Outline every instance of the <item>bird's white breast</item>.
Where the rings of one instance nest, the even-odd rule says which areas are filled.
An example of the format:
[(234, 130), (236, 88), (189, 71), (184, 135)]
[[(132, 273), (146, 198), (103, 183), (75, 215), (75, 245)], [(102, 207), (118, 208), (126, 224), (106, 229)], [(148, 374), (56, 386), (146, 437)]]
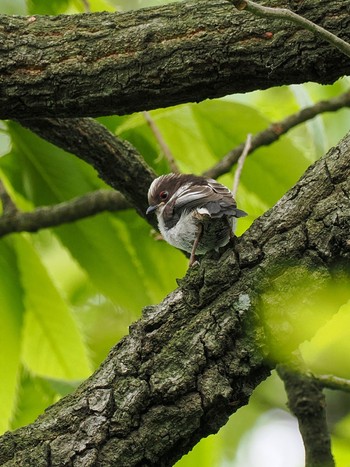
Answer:
[(176, 247), (186, 251), (191, 252), (192, 246), (197, 234), (198, 230), (198, 221), (195, 220), (191, 213), (184, 211), (181, 216), (178, 222), (170, 229), (166, 228), (164, 223), (163, 216), (157, 214), (159, 228), (162, 235), (165, 240), (172, 245)]
[[(185, 251), (190, 252), (199, 230), (201, 222), (199, 218), (209, 212), (204, 208), (199, 208), (189, 212), (185, 210), (181, 215), (177, 223), (171, 228), (166, 228), (161, 212), (157, 213), (159, 229), (164, 239), (170, 244)], [(228, 244), (232, 231), (235, 229), (236, 219), (234, 218), (227, 219), (226, 224), (223, 224), (223, 219), (212, 219), (208, 216), (207, 221), (213, 226), (215, 224), (221, 227), (217, 235), (213, 235), (213, 230), (207, 231), (208, 225), (204, 229), (203, 235), (196, 249), (196, 253), (200, 255)]]

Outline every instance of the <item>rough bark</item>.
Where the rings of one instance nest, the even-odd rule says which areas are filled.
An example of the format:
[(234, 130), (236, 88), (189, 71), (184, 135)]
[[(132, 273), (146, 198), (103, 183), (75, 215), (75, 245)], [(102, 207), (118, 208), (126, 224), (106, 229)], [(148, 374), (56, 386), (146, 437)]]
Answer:
[[(350, 73), (350, 61), (330, 45), (292, 24), (285, 24), (279, 20), (257, 18), (246, 12), (239, 12), (225, 0), (192, 0), (121, 14), (100, 13), (52, 17), (42, 16), (28, 17), (0, 16), (0, 118), (69, 117), (127, 114), (136, 111), (161, 107), (285, 84), (311, 81), (330, 84), (339, 77)], [(302, 15), (328, 29), (345, 40), (350, 41), (350, 5), (348, 1), (309, 0), (301, 1), (273, 0), (270, 5), (289, 6)]]
[[(0, 217), (0, 237), (16, 232), (36, 232), (41, 229), (61, 225), (68, 222), (72, 222), (96, 215), (104, 211), (108, 211), (113, 212), (131, 208), (131, 206), (120, 193), (113, 190), (107, 190), (101, 189), (76, 198), (69, 201), (60, 203), (53, 206), (46, 206), (40, 207), (30, 212), (23, 212), (18, 210), (14, 204), (10, 205), (10, 209), (6, 210)], [(6, 194), (11, 203), (11, 198)]]
[[(135, 209), (141, 217), (146, 217), (147, 201), (147, 191), (155, 175), (141, 157), (137, 150), (128, 142), (122, 140), (114, 135), (104, 126), (95, 120), (87, 118), (68, 119), (41, 119), (19, 120), (19, 123), (50, 142), (75, 155), (93, 166), (99, 175), (107, 184), (120, 191)], [(154, 216), (147, 216), (147, 221), (156, 229), (156, 221)]]
[[(298, 183), (269, 211), (255, 222), (248, 231), (218, 257), (209, 256), (197, 267), (190, 270), (177, 289), (159, 305), (146, 308), (141, 319), (130, 328), (130, 334), (117, 344), (99, 370), (72, 394), (53, 406), (33, 424), (3, 436), (0, 440), (0, 463), (6, 466), (169, 466), (193, 447), (200, 438), (218, 430), (232, 413), (247, 402), (253, 390), (268, 374), (276, 359), (283, 360), (303, 339), (307, 338), (350, 297), (349, 286), (342, 287), (342, 282), (348, 283), (350, 272), (350, 135), (309, 169)], [(324, 303), (329, 287), (333, 288), (332, 302)]]
[(296, 417), (298, 421), (300, 432), (303, 438), (305, 449), (305, 467), (335, 467), (335, 463), (331, 450), (331, 438), (327, 424), (326, 413), (326, 400), (321, 387), (320, 383), (311, 376), (301, 372), (297, 365), (289, 366), (279, 365), (277, 369), (279, 375), (283, 380), (287, 395), (289, 408)]

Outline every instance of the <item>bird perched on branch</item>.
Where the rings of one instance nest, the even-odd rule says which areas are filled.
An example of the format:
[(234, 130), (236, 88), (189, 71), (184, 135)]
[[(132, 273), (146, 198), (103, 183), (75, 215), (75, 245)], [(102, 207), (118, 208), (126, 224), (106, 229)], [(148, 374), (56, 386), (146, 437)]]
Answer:
[(226, 245), (232, 237), (237, 218), (248, 215), (243, 211), (236, 208), (236, 203), (230, 190), (215, 180), (189, 174), (176, 174), (172, 173), (156, 178), (151, 184), (148, 193), (149, 206), (145, 214), (155, 211), (158, 221), (159, 229), (164, 239), (173, 246), (190, 253), (190, 267), (194, 264), (196, 254), (200, 255)]

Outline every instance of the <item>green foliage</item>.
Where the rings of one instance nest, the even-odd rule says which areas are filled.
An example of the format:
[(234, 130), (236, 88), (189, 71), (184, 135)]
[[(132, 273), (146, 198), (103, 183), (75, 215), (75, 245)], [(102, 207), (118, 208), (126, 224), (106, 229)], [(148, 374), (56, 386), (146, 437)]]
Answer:
[(2, 347), (2, 352), (0, 352), (0, 366), (3, 377), (0, 387), (0, 428), (1, 432), (5, 431), (14, 410), (18, 385), (21, 347), (21, 331), (23, 320), (24, 307), (22, 301), (22, 291), (19, 279), (19, 272), (15, 253), (12, 247), (12, 241), (7, 239), (0, 242), (0, 269), (1, 273), (0, 290), (0, 340)]
[[(35, 234), (14, 234), (0, 240), (0, 339), (2, 346), (0, 357), (0, 371), (3, 376), (0, 386), (0, 430), (13, 429), (31, 422), (48, 406), (70, 391), (102, 361), (111, 347), (126, 333), (131, 322), (137, 319), (143, 306), (158, 302), (176, 286), (176, 278), (184, 276), (188, 262), (182, 254), (164, 242), (156, 240), (147, 224), (131, 210), (113, 214), (107, 213)], [(151, 115), (182, 171), (200, 174), (220, 160), (230, 149), (245, 141), (248, 133), (255, 133), (305, 106), (321, 99), (327, 99), (345, 91), (348, 81), (344, 79), (332, 86), (303, 85), (275, 89), (152, 111)], [(53, 205), (105, 186), (90, 166), (41, 139), (14, 123), (0, 126), (0, 175), (18, 208), (27, 211), (43, 205)], [(298, 179), (309, 165), (340, 139), (348, 129), (349, 109), (333, 114), (324, 115), (295, 129), (271, 146), (260, 149), (247, 159), (240, 182), (237, 199), (239, 206), (250, 215), (239, 221), (237, 234), (241, 234), (261, 214), (275, 203)], [(204, 440), (187, 456), (179, 462), (179, 466), (215, 466), (234, 459), (243, 435), (254, 426), (259, 416), (273, 407), (284, 407), (285, 402), (280, 381), (274, 376), (259, 387), (247, 407), (240, 410), (218, 435)], [(301, 350), (313, 371), (350, 377), (348, 354), (349, 304), (308, 343)], [(129, 116), (100, 118), (101, 122), (121, 137), (131, 141), (158, 174), (169, 172), (168, 164), (142, 113)], [(28, 0), (27, 4), (20, 0), (0, 1), (0, 12), (11, 14), (58, 14), (84, 11), (84, 3), (78, 0)], [(344, 417), (335, 427), (334, 449), (340, 465), (349, 464), (350, 417)], [(166, 2), (107, 0), (90, 0), (91, 11), (137, 8)], [(234, 169), (219, 180), (232, 187)]]
[(39, 257), (30, 243), (26, 241), (25, 235), (16, 237), (16, 250), (22, 288), (26, 291), (24, 298), (25, 315), (22, 333), (22, 357), (24, 366), (31, 372), (38, 375), (71, 380), (86, 378), (91, 371), (85, 346), (76, 323), (63, 298), (51, 280)]
[(40, 11), (40, 14), (51, 15), (59, 14), (60, 13), (64, 13), (70, 3), (69, 0), (52, 0), (48, 2), (44, 0), (28, 0), (27, 2), (28, 14), (36, 14)]

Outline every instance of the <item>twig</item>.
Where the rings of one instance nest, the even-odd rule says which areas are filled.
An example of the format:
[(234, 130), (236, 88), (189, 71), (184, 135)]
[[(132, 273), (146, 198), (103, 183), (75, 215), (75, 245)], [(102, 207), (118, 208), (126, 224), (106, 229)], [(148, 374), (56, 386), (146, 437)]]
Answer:
[(35, 232), (41, 229), (60, 225), (66, 223), (76, 221), (106, 211), (114, 212), (120, 210), (128, 209), (130, 206), (121, 194), (113, 190), (100, 190), (78, 197), (66, 202), (51, 206), (40, 207), (31, 212), (18, 212), (7, 213), (0, 217), (0, 238), (8, 234), (18, 232)]
[(8, 193), (2, 180), (0, 178), (0, 200), (2, 204), (3, 214), (3, 216), (8, 215), (13, 215), (16, 211), (17, 213), (17, 208), (15, 204), (12, 200)]
[(331, 375), (313, 375), (313, 378), (321, 385), (325, 388), (347, 392), (350, 392), (350, 380), (349, 380)]
[(236, 198), (236, 196), (240, 179), (244, 164), (247, 156), (248, 156), (251, 146), (252, 135), (249, 133), (247, 136), (243, 151), (241, 155), (238, 160), (237, 166), (234, 178), (232, 192), (234, 198)]
[(82, 2), (84, 6), (84, 8), (86, 12), (90, 12), (91, 10), (90, 4), (89, 0), (82, 0)]
[(153, 119), (148, 111), (143, 111), (143, 115), (147, 123), (152, 131), (166, 158), (168, 162), (171, 172), (176, 173), (180, 173), (180, 171), (169, 147), (165, 141)]
[[(303, 109), (296, 113), (289, 116), (283, 120), (273, 123), (266, 129), (258, 133), (252, 138), (250, 147), (248, 154), (252, 153), (253, 151), (262, 146), (267, 146), (278, 140), (284, 134), (298, 125), (307, 121), (324, 112), (333, 112), (345, 107), (350, 107), (350, 90), (345, 93), (327, 101), (321, 101), (314, 105)], [(216, 165), (204, 172), (204, 176), (216, 178), (230, 171), (232, 167), (238, 160), (244, 148), (245, 143), (243, 143), (233, 149), (222, 158)]]
[(227, 0), (240, 10), (244, 9), (258, 16), (265, 17), (274, 17), (292, 22), (317, 35), (331, 44), (350, 58), (350, 44), (320, 26), (305, 18), (304, 18), (292, 11), (284, 8), (273, 8), (260, 5), (250, 0)]
[(277, 371), (284, 383), (288, 399), (289, 408), (298, 419), (299, 429), (303, 439), (305, 450), (305, 467), (334, 467), (335, 465), (331, 450), (331, 441), (326, 419), (325, 406), (326, 408), (325, 398), (319, 385), (313, 378), (305, 374), (299, 372), (295, 367), (291, 368), (283, 365), (277, 365)]

